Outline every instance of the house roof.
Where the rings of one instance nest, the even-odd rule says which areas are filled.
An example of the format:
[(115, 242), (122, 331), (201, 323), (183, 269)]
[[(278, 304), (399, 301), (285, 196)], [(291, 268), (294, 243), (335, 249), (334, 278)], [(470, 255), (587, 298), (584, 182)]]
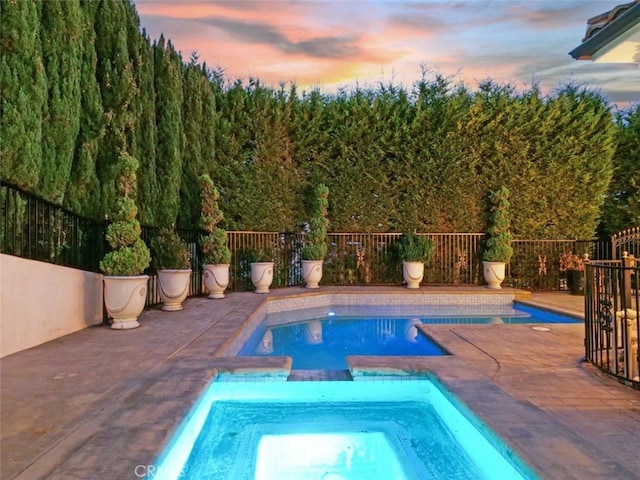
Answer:
[[(635, 62), (640, 63), (640, 0), (634, 1), (617, 6), (611, 10), (591, 18), (587, 22), (587, 30), (581, 44), (569, 53), (575, 59), (579, 60)], [(611, 55), (616, 48), (616, 55)]]

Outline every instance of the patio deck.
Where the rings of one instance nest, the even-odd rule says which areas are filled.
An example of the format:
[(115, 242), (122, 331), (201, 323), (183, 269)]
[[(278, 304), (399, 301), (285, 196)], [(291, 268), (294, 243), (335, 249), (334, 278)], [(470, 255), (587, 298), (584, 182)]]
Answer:
[[(153, 308), (142, 313), (140, 329), (116, 332), (104, 327), (93, 327), (0, 360), (0, 416), (1, 426), (0, 479), (116, 479), (139, 478), (167, 439), (218, 368), (231, 370), (255, 365), (255, 358), (228, 359), (214, 356), (267, 298), (250, 292), (228, 293), (226, 300), (188, 299), (184, 311), (168, 313)], [(519, 455), (547, 479), (640, 479), (640, 394), (604, 376), (584, 362), (583, 327), (579, 324), (552, 324), (549, 331), (533, 331), (530, 325), (429, 325), (422, 328), (454, 354), (449, 357), (429, 357), (416, 367), (431, 370), (517, 451)], [(572, 313), (581, 313), (583, 298), (561, 293), (533, 293), (528, 302)], [(414, 294), (484, 292), (488, 290), (475, 287), (427, 287)], [(288, 367), (281, 358), (260, 358), (261, 365), (281, 369)], [(273, 291), (268, 297), (310, 292), (299, 287)], [(366, 286), (363, 291), (395, 292), (407, 289)], [(321, 292), (355, 290), (360, 288), (322, 288)], [(402, 359), (388, 360), (392, 366), (402, 365)]]

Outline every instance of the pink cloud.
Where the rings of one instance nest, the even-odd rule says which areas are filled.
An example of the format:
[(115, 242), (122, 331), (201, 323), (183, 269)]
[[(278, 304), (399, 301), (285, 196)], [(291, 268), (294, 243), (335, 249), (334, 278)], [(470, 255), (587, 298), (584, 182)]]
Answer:
[[(453, 75), (473, 88), (479, 80), (491, 78), (500, 83), (506, 82), (519, 86), (530, 84), (534, 75), (542, 79), (548, 90), (554, 89), (574, 70), (581, 71), (567, 53), (581, 39), (588, 16), (599, 13), (600, 2), (540, 0), (536, 2), (462, 2), (418, 1), (400, 2), (336, 1), (179, 1), (137, 0), (136, 5), (142, 24), (153, 39), (164, 33), (187, 58), (194, 49), (209, 66), (219, 65), (230, 78), (253, 76), (268, 84), (294, 80), (300, 89), (321, 85), (328, 89), (353, 84), (356, 80), (372, 82), (385, 81), (385, 76), (408, 87), (420, 76), (420, 65), (425, 64), (447, 76)], [(615, 86), (606, 82), (606, 88), (614, 91)], [(632, 80), (640, 78), (637, 72), (632, 74)], [(594, 83), (596, 76), (587, 79)]]

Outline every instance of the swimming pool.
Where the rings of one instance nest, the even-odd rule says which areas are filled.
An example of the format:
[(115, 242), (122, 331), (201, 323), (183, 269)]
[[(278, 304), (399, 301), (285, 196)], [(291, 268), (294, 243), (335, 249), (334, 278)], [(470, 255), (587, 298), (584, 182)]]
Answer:
[(442, 347), (421, 332), (418, 326), (422, 324), (502, 324), (579, 322), (577, 319), (522, 305), (503, 304), (493, 305), (338, 305), (276, 312), (268, 314), (239, 351), (237, 356), (291, 356), (293, 361), (292, 369), (317, 370), (342, 370), (347, 368), (346, 355), (417, 356), (439, 356), (448, 354)]
[(537, 475), (498, 437), (436, 379), (427, 380), (348, 382), (213, 382), (182, 423), (168, 445), (156, 460), (153, 479), (174, 480), (179, 478), (198, 479), (210, 478), (235, 480), (312, 479), (336, 480), (340, 479), (401, 480), (431, 478), (516, 479), (537, 479)]

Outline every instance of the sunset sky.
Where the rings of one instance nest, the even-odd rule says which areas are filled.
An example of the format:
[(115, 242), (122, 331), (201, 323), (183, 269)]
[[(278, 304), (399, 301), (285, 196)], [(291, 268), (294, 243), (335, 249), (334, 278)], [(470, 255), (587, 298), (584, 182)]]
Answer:
[(478, 82), (489, 78), (524, 90), (536, 81), (546, 94), (569, 82), (587, 86), (601, 92), (612, 104), (624, 107), (640, 100), (640, 68), (634, 64), (599, 64), (573, 60), (567, 53), (581, 42), (586, 30), (586, 19), (611, 9), (624, 1), (569, 0), (489, 1), (410, 1), (318, 0), (294, 1), (134, 0), (143, 27), (153, 41), (163, 32), (187, 62), (195, 50), (201, 62), (223, 69), (227, 79), (256, 77), (266, 85), (276, 86), (281, 82), (295, 82), (299, 89), (308, 91), (316, 87), (327, 94), (356, 84), (376, 86), (379, 82), (401, 84), (408, 88), (420, 77), (422, 65), (475, 89)]

